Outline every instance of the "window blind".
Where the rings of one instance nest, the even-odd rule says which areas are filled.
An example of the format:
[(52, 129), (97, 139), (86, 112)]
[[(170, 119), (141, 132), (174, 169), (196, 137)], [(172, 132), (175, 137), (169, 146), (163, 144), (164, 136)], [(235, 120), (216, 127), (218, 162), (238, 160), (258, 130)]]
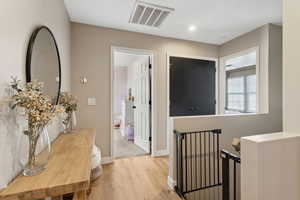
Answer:
[(256, 69), (254, 64), (253, 66), (241, 67), (240, 68), (226, 71), (226, 84), (227, 82), (226, 89), (226, 108), (227, 112), (238, 113), (256, 113)]

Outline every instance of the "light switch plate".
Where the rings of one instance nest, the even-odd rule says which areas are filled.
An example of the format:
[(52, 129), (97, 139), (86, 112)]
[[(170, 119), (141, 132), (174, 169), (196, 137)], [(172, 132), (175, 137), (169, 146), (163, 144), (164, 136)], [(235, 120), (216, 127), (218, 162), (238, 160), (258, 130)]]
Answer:
[(88, 105), (91, 106), (95, 106), (96, 104), (96, 98), (95, 97), (92, 97), (88, 98)]

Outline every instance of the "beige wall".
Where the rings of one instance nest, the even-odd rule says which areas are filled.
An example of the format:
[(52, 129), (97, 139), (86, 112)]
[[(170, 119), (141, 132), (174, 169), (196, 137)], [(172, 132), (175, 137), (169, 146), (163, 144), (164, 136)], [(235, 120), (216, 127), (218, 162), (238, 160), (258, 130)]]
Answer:
[[(17, 0), (2, 0), (0, 3), (0, 48), (1, 62), (0, 85), (0, 98), (6, 95), (6, 89), (11, 79), (11, 76), (19, 76), (17, 77), (25, 81), (25, 62), (27, 47), (31, 34), (36, 27), (42, 25), (48, 26), (53, 32), (57, 40), (61, 55), (62, 67), (62, 85), (65, 90), (70, 89), (70, 24), (68, 15), (66, 11), (62, 0), (27, 0), (23, 1)], [(25, 155), (26, 149), (27, 139), (22, 132), (26, 126), (25, 121), (19, 118), (5, 106), (0, 105), (0, 188), (4, 187), (21, 169), (21, 161), (26, 161), (27, 156)], [(48, 129), (52, 139), (56, 137), (61, 127), (56, 122)]]
[[(69, 89), (70, 85), (69, 81), (70, 77), (70, 24), (68, 15), (65, 9), (63, 1), (59, 0), (44, 1), (36, 0), (28, 0), (24, 1), (12, 0), (7, 1), (1, 1), (0, 5), (0, 25), (1, 23), (0, 40), (1, 68), (2, 73), (0, 73), (0, 85), (1, 87), (5, 86), (10, 79), (11, 74), (20, 78), (25, 79), (25, 62), (27, 47), (31, 34), (36, 27), (42, 25), (48, 26), (53, 32), (56, 38), (59, 48), (61, 56), (63, 81), (63, 89)], [(0, 94), (4, 94), (2, 89)]]
[(299, 12), (300, 6), (300, 1), (296, 0), (288, 0), (283, 2), (283, 45), (283, 96), (283, 122), (285, 131), (294, 132), (299, 132), (300, 130), (299, 116), (300, 102), (300, 89), (299, 78), (300, 74), (299, 59), (300, 55), (299, 51), (300, 41), (300, 16)]
[[(214, 45), (205, 44), (180, 40), (171, 39), (143, 34), (85, 25), (76, 23), (72, 23), (72, 91), (79, 99), (79, 104), (78, 121), (80, 127), (96, 127), (97, 131), (96, 143), (100, 146), (104, 157), (110, 156), (111, 143), (110, 128), (110, 112), (111, 98), (110, 94), (111, 74), (111, 46), (116, 46), (150, 50), (154, 51), (154, 81), (156, 94), (153, 104), (156, 104), (158, 111), (155, 122), (157, 126), (155, 132), (157, 139), (155, 142), (157, 150), (166, 150), (167, 131), (166, 128), (166, 97), (167, 57), (167, 53), (191, 56), (218, 57), (218, 47)], [(87, 97), (97, 97), (97, 106), (87, 106)], [(85, 85), (80, 85), (80, 76), (86, 76), (89, 82)]]
[[(268, 77), (266, 85), (268, 85), (269, 113), (256, 115), (222, 116), (197, 117), (187, 118), (174, 118), (173, 124), (175, 129), (179, 131), (185, 131), (206, 130), (220, 128), (223, 132), (221, 137), (220, 144), (222, 148), (231, 148), (230, 146), (231, 142), (234, 137), (238, 138), (244, 136), (282, 131), (282, 55), (282, 28), (274, 25), (266, 25), (259, 29), (253, 31), (238, 38), (226, 43), (220, 47), (220, 55), (225, 56), (256, 46), (260, 46), (260, 66), (264, 71), (268, 71)], [(174, 176), (172, 166), (169, 174)], [(172, 142), (171, 143), (171, 148), (174, 148)], [(171, 162), (174, 161), (171, 155)]]

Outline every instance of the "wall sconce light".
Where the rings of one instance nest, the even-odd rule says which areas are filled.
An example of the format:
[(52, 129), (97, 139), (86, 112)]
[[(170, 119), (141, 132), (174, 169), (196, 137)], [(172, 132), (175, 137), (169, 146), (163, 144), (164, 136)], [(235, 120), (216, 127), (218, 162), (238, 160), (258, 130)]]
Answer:
[(80, 77), (80, 83), (84, 85), (88, 83), (86, 82), (88, 82), (86, 77)]

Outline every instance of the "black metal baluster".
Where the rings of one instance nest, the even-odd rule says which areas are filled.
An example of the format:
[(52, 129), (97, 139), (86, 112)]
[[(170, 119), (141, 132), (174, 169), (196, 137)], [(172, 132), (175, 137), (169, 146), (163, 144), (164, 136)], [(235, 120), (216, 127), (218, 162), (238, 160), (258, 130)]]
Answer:
[(211, 134), (208, 134), (208, 143), (209, 155), (208, 160), (209, 158), (209, 164), (208, 162), (209, 166), (209, 185), (211, 185), (211, 141), (210, 137), (211, 139)]
[(223, 200), (229, 200), (230, 198), (230, 190), (229, 186), (230, 182), (229, 175), (229, 160), (227, 156), (228, 155), (222, 155), (222, 176), (223, 192)]
[(187, 192), (188, 191), (187, 188), (187, 174), (188, 176), (187, 171), (187, 138), (185, 133), (184, 135), (185, 149), (185, 191), (183, 192)]
[(216, 174), (215, 159), (215, 133), (213, 133), (213, 172), (214, 182), (214, 186), (216, 183)]
[(200, 187), (203, 187), (202, 180), (202, 156), (203, 158), (202, 153), (202, 133), (198, 134), (200, 135)]
[(190, 142), (190, 157), (189, 155), (190, 159), (190, 167), (191, 181), (191, 189), (190, 189), (192, 192), (193, 188), (193, 168), (192, 170), (193, 165), (192, 161), (193, 157), (192, 152), (192, 132), (189, 136)]
[[(233, 200), (236, 200), (237, 198), (237, 163), (240, 163), (240, 156), (223, 149), (221, 152), (222, 164), (222, 175), (223, 195), (223, 200), (227, 200), (231, 199), (231, 196), (233, 196)], [(230, 177), (232, 176), (231, 173), (232, 170), (230, 170), (230, 162), (233, 162), (233, 190), (231, 187), (231, 181)], [(233, 195), (229, 195), (232, 193), (233, 191)]]
[(180, 144), (180, 153), (181, 151), (180, 156), (180, 191), (182, 196), (183, 190), (183, 159), (182, 161), (183, 155), (183, 146), (182, 148), (183, 142), (182, 144), (183, 137), (184, 136), (180, 135), (179, 146)]
[(206, 161), (207, 157), (206, 150), (206, 132), (204, 132), (204, 180), (205, 186), (204, 184), (205, 188), (207, 185), (207, 181), (206, 180), (207, 176), (206, 171)]
[(195, 136), (195, 140), (194, 138), (195, 142), (195, 153), (194, 151), (195, 159), (195, 170), (196, 184), (196, 188), (198, 188), (198, 177), (197, 170), (198, 172), (197, 163), (198, 162), (197, 155), (197, 135), (198, 135), (196, 132)]
[(234, 200), (236, 200), (236, 162), (234, 159)]
[(179, 176), (179, 169), (180, 171), (179, 166), (180, 162), (179, 161), (179, 147), (178, 140), (181, 139), (177, 136), (175, 140), (176, 140), (176, 170), (177, 168), (176, 172), (176, 176), (177, 186), (180, 187)]
[(219, 134), (217, 134), (217, 158), (218, 172), (217, 171), (218, 177), (218, 182), (220, 185), (220, 162), (219, 164), (220, 159), (220, 155), (219, 142)]

